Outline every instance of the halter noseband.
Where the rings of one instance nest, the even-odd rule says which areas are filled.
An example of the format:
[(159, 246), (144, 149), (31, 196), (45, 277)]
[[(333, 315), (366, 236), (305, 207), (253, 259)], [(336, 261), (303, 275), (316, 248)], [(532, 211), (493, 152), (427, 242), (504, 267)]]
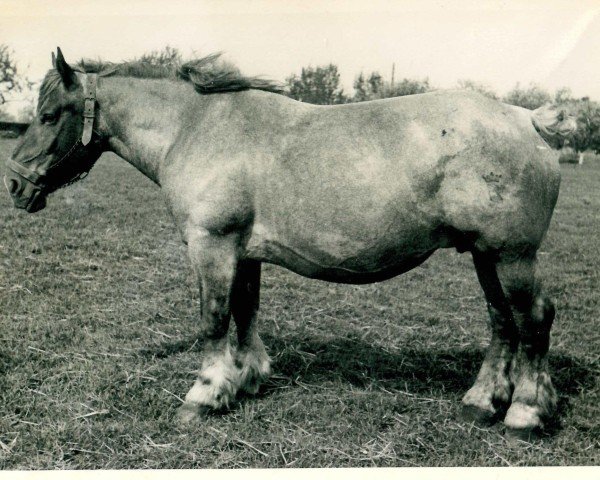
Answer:
[[(94, 73), (85, 74), (85, 79), (83, 83), (84, 97), (83, 126), (83, 130), (82, 135), (60, 159), (49, 167), (47, 171), (40, 174), (11, 159), (6, 160), (7, 167), (22, 178), (33, 184), (34, 193), (39, 194), (43, 188), (47, 186), (45, 180), (49, 172), (68, 159), (76, 152), (85, 147), (89, 144), (92, 138), (95, 113), (97, 80), (98, 74)], [(77, 174), (70, 178), (63, 186), (69, 185), (86, 176), (89, 170)], [(34, 158), (38, 158), (39, 154)]]

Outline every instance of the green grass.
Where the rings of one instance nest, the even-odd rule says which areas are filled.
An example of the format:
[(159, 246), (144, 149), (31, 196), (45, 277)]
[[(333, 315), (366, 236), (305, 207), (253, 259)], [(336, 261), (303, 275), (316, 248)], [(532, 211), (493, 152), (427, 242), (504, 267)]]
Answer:
[[(185, 252), (167, 214), (157, 187), (115, 156), (104, 156), (85, 181), (52, 195), (47, 209), (33, 216), (14, 209), (5, 191), (0, 196), (0, 467), (6, 469), (112, 468), (280, 467), (575, 465), (600, 463), (599, 327), (600, 217), (600, 161), (590, 161), (582, 167), (564, 165), (562, 191), (549, 235), (541, 251), (541, 273), (559, 308), (551, 345), (550, 369), (561, 399), (556, 424), (541, 442), (513, 444), (504, 439), (501, 424), (483, 430), (460, 420), (460, 398), (473, 381), (489, 338), (484, 302), (469, 256), (441, 250), (422, 266), (393, 280), (376, 285), (350, 286), (311, 281), (271, 265), (264, 268), (261, 312), (262, 336), (273, 359), (274, 376), (254, 399), (242, 399), (230, 413), (210, 416), (198, 427), (183, 429), (174, 424), (174, 415), (200, 364), (197, 316), (199, 298), (185, 258)], [(0, 141), (1, 164), (14, 146), (14, 141)]]

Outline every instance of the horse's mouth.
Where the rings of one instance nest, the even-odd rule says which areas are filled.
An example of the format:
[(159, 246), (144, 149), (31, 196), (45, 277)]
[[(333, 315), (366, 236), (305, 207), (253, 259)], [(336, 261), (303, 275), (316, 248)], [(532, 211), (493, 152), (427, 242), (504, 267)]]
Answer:
[(27, 198), (21, 197), (17, 198), (13, 197), (14, 208), (23, 209), (29, 213), (34, 213), (40, 211), (46, 207), (46, 195), (34, 195), (33, 197)]
[(25, 210), (29, 213), (35, 213), (46, 207), (46, 194), (41, 191), (41, 189), (35, 188), (30, 192), (30, 195), (25, 195), (19, 194), (20, 186), (19, 188), (20, 183), (16, 180), (5, 176), (4, 181), (5, 185), (13, 200), (13, 203), (16, 208)]
[(35, 196), (26, 203), (25, 210), (29, 213), (34, 213), (40, 211), (46, 207), (46, 196), (42, 194)]

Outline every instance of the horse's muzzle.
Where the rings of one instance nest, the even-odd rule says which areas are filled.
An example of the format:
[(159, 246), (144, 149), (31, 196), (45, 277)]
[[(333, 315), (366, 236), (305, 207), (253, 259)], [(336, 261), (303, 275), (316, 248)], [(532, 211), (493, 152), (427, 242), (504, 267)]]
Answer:
[(46, 196), (40, 187), (35, 185), (26, 179), (12, 172), (8, 172), (4, 178), (4, 183), (11, 197), (16, 208), (25, 209), (27, 212), (32, 213), (42, 210), (46, 205)]

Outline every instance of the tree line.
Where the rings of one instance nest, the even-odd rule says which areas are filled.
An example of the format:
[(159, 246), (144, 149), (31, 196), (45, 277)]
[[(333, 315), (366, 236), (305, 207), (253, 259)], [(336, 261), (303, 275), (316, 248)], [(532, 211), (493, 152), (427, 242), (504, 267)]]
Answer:
[[(354, 79), (352, 92), (346, 93), (341, 84), (338, 67), (331, 63), (327, 65), (303, 67), (299, 73), (294, 73), (285, 78), (286, 94), (291, 98), (308, 103), (326, 105), (358, 102), (423, 93), (435, 90), (428, 78), (418, 79), (403, 78), (386, 80), (378, 71), (367, 73), (361, 72)], [(518, 83), (504, 95), (500, 96), (485, 84), (471, 80), (463, 79), (456, 82), (456, 88), (476, 91), (488, 97), (505, 103), (532, 109), (550, 103), (565, 109), (577, 118), (578, 126), (577, 132), (569, 140), (569, 145), (578, 152), (590, 150), (600, 154), (600, 104), (586, 97), (574, 98), (567, 87), (560, 88), (553, 94), (534, 84), (523, 86)], [(10, 116), (3, 107), (10, 94), (31, 90), (33, 83), (20, 73), (15, 62), (13, 52), (5, 45), (0, 44), (0, 120), (11, 120), (30, 121), (34, 114), (34, 105), (29, 105), (22, 110), (16, 119)], [(142, 62), (167, 68), (177, 68), (185, 61), (178, 49), (167, 46), (163, 50), (149, 52), (139, 58)]]

